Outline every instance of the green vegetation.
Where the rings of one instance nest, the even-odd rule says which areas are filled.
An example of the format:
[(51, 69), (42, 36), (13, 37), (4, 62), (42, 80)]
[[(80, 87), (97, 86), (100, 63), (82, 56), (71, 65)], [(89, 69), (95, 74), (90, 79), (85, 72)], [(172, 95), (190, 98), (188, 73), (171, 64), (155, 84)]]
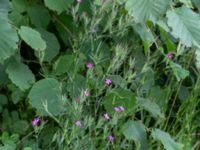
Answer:
[(0, 0), (0, 137), (0, 150), (113, 150), (196, 150), (200, 149), (200, 65), (200, 0), (43, 0)]

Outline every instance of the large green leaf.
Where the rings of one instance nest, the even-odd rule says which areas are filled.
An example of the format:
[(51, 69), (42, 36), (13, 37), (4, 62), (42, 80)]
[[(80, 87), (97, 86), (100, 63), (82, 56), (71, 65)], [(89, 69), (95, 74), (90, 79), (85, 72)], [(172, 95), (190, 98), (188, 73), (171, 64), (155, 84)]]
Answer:
[(46, 43), (42, 38), (39, 32), (29, 27), (23, 26), (22, 25), (19, 31), (19, 34), (24, 41), (35, 50), (45, 50), (46, 48)]
[(67, 10), (67, 9), (73, 1), (74, 0), (55, 0), (57, 1), (53, 0), (44, 0), (46, 6), (50, 9), (57, 12), (59, 14), (66, 10)]
[(80, 97), (81, 92), (84, 90), (86, 90), (86, 78), (83, 76), (79, 74), (76, 74), (76, 75), (73, 79), (68, 81), (66, 90), (70, 93), (70, 96), (75, 98)]
[(176, 63), (172, 62), (170, 62), (170, 67), (172, 68), (173, 72), (177, 79), (179, 81), (186, 78), (188, 75), (189, 77), (189, 71), (184, 69), (183, 67), (182, 69), (182, 66)]
[(107, 77), (112, 80), (113, 84), (116, 86), (118, 86), (122, 88), (126, 88), (128, 83), (127, 82), (126, 80), (119, 75), (111, 75)]
[(143, 41), (149, 43), (149, 44), (154, 42), (155, 40), (155, 39), (150, 29), (148, 29), (148, 27), (144, 24), (138, 24), (140, 23), (136, 24), (133, 26), (136, 33), (137, 32), (138, 33)]
[(67, 73), (72, 72), (70, 71), (74, 69), (72, 69), (74, 66), (74, 56), (72, 55), (63, 55), (61, 56), (60, 56), (54, 64), (53, 67), (53, 71), (56, 75), (60, 75), (64, 73), (69, 72)]
[(136, 22), (144, 22), (148, 20), (152, 20), (154, 22), (163, 15), (165, 14), (170, 4), (170, 0), (128, 0), (125, 6), (130, 15), (134, 17)]
[(141, 98), (138, 97), (137, 100), (138, 106), (144, 109), (150, 113), (151, 113), (153, 117), (159, 117), (163, 118), (164, 116), (161, 112), (160, 107), (153, 101), (147, 99)]
[(21, 120), (18, 112), (16, 111), (9, 111), (6, 109), (5, 108), (2, 115), (3, 117), (2, 123), (3, 121), (2, 128), (5, 131), (9, 131), (11, 134), (11, 132), (14, 133), (25, 134), (29, 127), (29, 123), (25, 120)]
[(159, 129), (153, 129), (152, 132), (152, 137), (156, 140), (157, 140), (161, 141), (164, 146), (166, 150), (183, 150), (183, 145), (174, 141), (168, 133), (164, 132)]
[(11, 81), (22, 90), (26, 90), (26, 89), (30, 88), (31, 84), (33, 84), (35, 82), (35, 78), (33, 74), (29, 68), (28, 67), (28, 66), (22, 63), (18, 62), (14, 60), (11, 60), (6, 70), (7, 73)]
[(138, 147), (137, 149), (143, 150), (147, 150), (148, 149), (147, 142), (147, 137), (145, 127), (140, 121), (127, 121), (129, 122), (125, 123), (122, 130), (123, 130), (123, 133), (126, 138), (126, 139), (130, 140), (134, 140), (136, 144), (137, 148)]
[(25, 12), (27, 9), (29, 4), (27, 0), (12, 0), (12, 8), (13, 10), (18, 12), (21, 13)]
[[(59, 113), (63, 111), (62, 95), (61, 94), (60, 84), (56, 79), (50, 78), (46, 78), (35, 83), (30, 91), (28, 96), (30, 104), (35, 108), (36, 108), (40, 115), (48, 116), (51, 112), (51, 115), (58, 115)], [(48, 111), (49, 112), (48, 114), (47, 111)], [(47, 110), (46, 112), (46, 108)]]
[(168, 89), (166, 88), (164, 89), (158, 86), (155, 86), (151, 87), (148, 97), (150, 99), (153, 101), (159, 106), (160, 110), (162, 110), (163, 113), (167, 107), (166, 104), (167, 106), (167, 102), (165, 101), (169, 100), (167, 98)]
[(1, 65), (0, 63), (0, 85), (6, 85), (9, 81), (8, 75), (6, 74), (5, 69), (6, 71), (6, 66), (5, 65)]
[(181, 43), (186, 45), (186, 46), (190, 47), (194, 45), (196, 46), (200, 46), (200, 27), (199, 29), (200, 23), (200, 16), (196, 13), (194, 12), (190, 9), (184, 6), (180, 8), (179, 8), (174, 11), (171, 11), (171, 10), (167, 12), (168, 24), (172, 29), (172, 35), (175, 37), (180, 39)]
[(191, 0), (194, 6), (198, 8), (200, 12), (200, 1), (198, 0)]
[(183, 3), (188, 7), (191, 7), (192, 9), (192, 4), (191, 0), (178, 0)]
[(11, 11), (13, 12), (9, 13), (8, 18), (12, 21), (13, 25), (14, 23), (16, 27), (19, 27), (23, 25), (24, 26), (29, 25), (29, 17), (26, 15), (24, 15), (17, 11)]
[(7, 21), (6, 19), (4, 20), (5, 19), (0, 19), (0, 36), (1, 34), (0, 39), (0, 62), (2, 62), (11, 56), (14, 55), (17, 50), (18, 46), (17, 43), (19, 40), (16, 32)]
[(0, 3), (0, 19), (4, 19), (2, 18), (6, 19), (8, 14), (9, 8), (10, 8), (9, 1), (7, 0), (1, 0)]
[(123, 106), (125, 108), (125, 112), (128, 114), (133, 114), (135, 106), (136, 100), (134, 93), (133, 93), (130, 91), (122, 89), (118, 89), (110, 93), (103, 99), (103, 103), (105, 108), (108, 112), (108, 113), (113, 114), (114, 112), (114, 107), (121, 106)]
[(50, 16), (47, 9), (44, 7), (40, 5), (32, 5), (34, 6), (30, 6), (28, 9), (28, 14), (30, 17), (31, 23), (37, 27), (42, 27), (46, 28), (50, 21)]
[[(60, 45), (58, 41), (56, 36), (52, 33), (45, 30), (41, 28), (40, 28), (38, 29), (37, 29), (40, 33), (42, 37), (46, 42), (47, 46), (44, 52), (44, 56), (43, 61), (48, 61), (48, 62), (52, 60), (52, 59), (58, 55), (60, 49)], [(35, 55), (39, 58), (39, 52), (37, 51), (35, 51)]]
[(2, 106), (8, 103), (8, 100), (6, 96), (1, 94), (0, 95), (0, 113), (4, 110), (2, 109), (6, 107)]

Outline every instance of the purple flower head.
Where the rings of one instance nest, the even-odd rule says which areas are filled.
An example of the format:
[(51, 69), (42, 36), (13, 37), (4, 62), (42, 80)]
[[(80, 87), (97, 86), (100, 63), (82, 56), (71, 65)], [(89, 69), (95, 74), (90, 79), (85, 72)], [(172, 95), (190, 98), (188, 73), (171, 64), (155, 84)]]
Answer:
[(106, 113), (103, 115), (105, 120), (109, 120), (110, 118), (108, 114), (109, 113)]
[(84, 96), (88, 97), (88, 96), (92, 95), (89, 93), (91, 92), (86, 89), (84, 92)]
[(40, 124), (41, 122), (40, 118), (37, 117), (32, 120), (32, 125), (35, 126), (41, 125)]
[(114, 142), (114, 137), (111, 135), (108, 136), (108, 141), (112, 142), (113, 140)]
[(173, 54), (172, 53), (168, 53), (167, 56), (168, 59), (172, 59), (173, 58)]
[(110, 79), (106, 79), (105, 82), (106, 85), (108, 86), (112, 84), (112, 80)]
[(123, 106), (117, 106), (119, 107), (115, 107), (114, 110), (117, 112), (123, 112), (125, 110)]
[(75, 125), (79, 127), (83, 126), (82, 125), (81, 121), (79, 120), (75, 122)]
[(75, 0), (78, 2), (76, 3), (81, 3), (83, 1), (81, 0)]
[(86, 64), (87, 69), (88, 68), (89, 69), (93, 68), (93, 64), (89, 62)]

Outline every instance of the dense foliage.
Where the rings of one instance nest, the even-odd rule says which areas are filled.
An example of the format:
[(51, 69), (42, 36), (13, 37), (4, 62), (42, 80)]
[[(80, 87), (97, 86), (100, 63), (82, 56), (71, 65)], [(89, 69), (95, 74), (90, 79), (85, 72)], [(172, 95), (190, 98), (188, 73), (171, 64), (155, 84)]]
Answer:
[(43, 0), (0, 0), (0, 123), (0, 150), (57, 150), (108, 149), (169, 150), (196, 150), (200, 148), (199, 130), (200, 126), (200, 110), (199, 106), (200, 96), (200, 0)]

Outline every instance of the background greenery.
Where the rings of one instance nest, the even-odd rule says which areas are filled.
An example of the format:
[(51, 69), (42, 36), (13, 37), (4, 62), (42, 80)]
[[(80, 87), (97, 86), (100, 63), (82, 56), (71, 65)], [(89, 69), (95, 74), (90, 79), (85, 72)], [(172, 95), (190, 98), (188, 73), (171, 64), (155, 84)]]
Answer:
[[(0, 123), (0, 150), (30, 150), (107, 149), (168, 150), (198, 150), (200, 146), (200, 121), (199, 117), (200, 113), (199, 104), (200, 78), (199, 74), (200, 64), (200, 0), (76, 0), (0, 0)], [(42, 122), (35, 126), (30, 123), (35, 117), (39, 117)], [(123, 106), (125, 110), (121, 113), (115, 112), (114, 107)], [(109, 86), (104, 83), (108, 78), (113, 82)], [(93, 68), (87, 68), (86, 63), (93, 63)], [(85, 96), (83, 91), (89, 91), (91, 96)], [(115, 138), (112, 142), (108, 138), (110, 134)], [(105, 112), (109, 114), (110, 120), (104, 117)], [(81, 121), (81, 125), (77, 125), (77, 121)]]

